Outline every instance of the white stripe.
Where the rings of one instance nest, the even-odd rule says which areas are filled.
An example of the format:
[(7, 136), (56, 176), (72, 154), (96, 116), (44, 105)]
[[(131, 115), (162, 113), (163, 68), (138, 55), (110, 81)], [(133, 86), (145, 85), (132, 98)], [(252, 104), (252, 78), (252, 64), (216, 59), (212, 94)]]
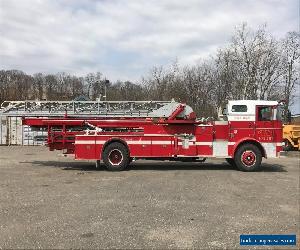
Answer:
[(177, 156), (173, 155), (171, 156), (175, 157), (179, 157), (192, 158), (203, 158), (210, 157), (213, 155), (175, 155)]
[(142, 136), (173, 136), (175, 135), (169, 134), (145, 134)]
[(193, 156), (183, 155), (177, 155), (177, 157), (192, 157), (193, 158), (197, 156), (191, 155)]
[(172, 141), (152, 141), (152, 144), (156, 145), (157, 144), (164, 144), (171, 145), (172, 143)]
[(140, 145), (145, 144), (160, 145), (171, 145), (172, 143), (172, 141), (126, 141), (128, 145), (129, 144)]
[[(228, 142), (228, 145), (234, 145), (237, 143), (235, 142)], [(260, 142), (259, 143), (264, 144), (275, 143), (273, 142), (262, 142), (264, 143)], [(282, 146), (282, 145), (281, 141), (280, 143), (276, 143), (277, 146)]]
[(96, 144), (104, 144), (106, 142), (108, 141), (101, 140), (103, 141), (98, 140), (97, 139)]
[(269, 129), (269, 130), (278, 129), (276, 130), (281, 129), (283, 128), (276, 128), (272, 127), (268, 128), (264, 127), (260, 128), (261, 127), (257, 127), (256, 130)]
[[(201, 146), (199, 145), (204, 145), (211, 146), (212, 144), (212, 142), (198, 142), (190, 141), (188, 142), (193, 142), (188, 145), (190, 146), (197, 145)], [(182, 142), (178, 142), (178, 145), (182, 145)]]
[(212, 142), (196, 142), (196, 145), (202, 145), (211, 146), (212, 144)]
[[(115, 136), (119, 137), (130, 136), (142, 136), (140, 137), (145, 136), (157, 136), (161, 137), (164, 136), (170, 136), (174, 137), (174, 135), (170, 134), (138, 134), (124, 135), (118, 134), (120, 135), (105, 134), (103, 135), (99, 134), (95, 135), (98, 136)], [(95, 136), (94, 134), (92, 135), (75, 135), (78, 136)], [(92, 130), (91, 132), (93, 132)]]
[[(190, 142), (192, 143), (189, 143), (189, 146), (195, 146), (197, 144), (195, 142), (191, 141)], [(182, 145), (183, 143), (182, 142), (178, 142), (178, 145)]]
[[(96, 141), (96, 143), (95, 142), (94, 140), (78, 140), (74, 142), (76, 143), (75, 144), (103, 144), (107, 141)], [(127, 144), (136, 145), (151, 144), (151, 141), (126, 141)]]
[(76, 139), (75, 144), (95, 144), (95, 140), (77, 140)]
[(95, 143), (95, 140), (77, 140), (76, 139), (75, 144), (103, 144), (107, 141), (96, 141)]
[[(172, 145), (172, 141), (133, 141), (126, 141), (128, 145), (129, 144), (145, 144), (162, 145), (160, 144)], [(95, 144), (95, 140), (77, 140), (76, 139), (75, 144)], [(191, 144), (191, 146), (194, 145), (206, 145), (210, 146), (214, 143), (212, 142), (196, 142), (195, 144)], [(97, 139), (96, 144), (103, 144), (107, 141), (103, 140), (98, 140)], [(267, 144), (274, 144), (274, 142), (263, 142), (262, 145)], [(234, 145), (237, 143), (235, 142), (228, 142), (228, 145)], [(277, 141), (276, 146), (282, 146), (282, 143), (280, 142), (278, 143)], [(178, 145), (182, 145), (182, 142), (178, 142)]]
[(127, 144), (136, 145), (140, 145), (151, 144), (151, 141), (127, 141), (126, 140)]
[[(149, 144), (158, 145), (172, 145), (172, 141), (152, 141), (152, 143), (149, 139), (148, 141), (126, 141), (127, 144), (132, 145), (141, 145), (146, 144), (151, 145)], [(95, 144), (95, 141), (93, 140), (77, 140), (76, 139), (75, 144)], [(107, 141), (98, 141), (100, 140), (96, 141), (96, 144), (103, 144)]]

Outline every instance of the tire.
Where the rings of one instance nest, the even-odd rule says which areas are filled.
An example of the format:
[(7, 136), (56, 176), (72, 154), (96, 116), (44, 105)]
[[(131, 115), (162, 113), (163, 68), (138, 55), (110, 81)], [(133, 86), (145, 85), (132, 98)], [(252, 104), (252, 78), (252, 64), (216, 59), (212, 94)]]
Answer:
[(289, 141), (289, 140), (286, 139), (282, 142), (284, 142), (283, 150), (285, 151), (289, 151), (293, 150), (293, 146), (292, 145)]
[(262, 157), (262, 153), (258, 147), (252, 144), (248, 143), (245, 144), (240, 146), (237, 150), (234, 157), (234, 161), (239, 170), (243, 171), (248, 172), (254, 171), (259, 169), (261, 165)]
[(233, 158), (225, 158), (226, 162), (230, 165), (234, 167), (236, 167), (236, 166), (235, 162)]
[(107, 170), (112, 171), (121, 171), (125, 169), (129, 165), (130, 161), (130, 159), (129, 152), (126, 146), (121, 143), (117, 142), (114, 142), (106, 146), (103, 152), (102, 157), (104, 164)]

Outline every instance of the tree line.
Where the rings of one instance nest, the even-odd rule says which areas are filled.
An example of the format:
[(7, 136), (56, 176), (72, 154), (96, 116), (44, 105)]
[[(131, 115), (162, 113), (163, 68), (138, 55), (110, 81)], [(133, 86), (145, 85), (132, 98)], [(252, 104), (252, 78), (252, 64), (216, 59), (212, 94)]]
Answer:
[(63, 72), (55, 74), (45, 74), (39, 73), (30, 75), (18, 70), (0, 70), (0, 102), (7, 100), (72, 100), (81, 95), (87, 96), (92, 100), (125, 100), (169, 100), (173, 98), (177, 101), (185, 102), (192, 106), (198, 115), (205, 116), (216, 116), (218, 108), (224, 106), (229, 99), (237, 99), (286, 100), (286, 110), (293, 102), (296, 95), (296, 87), (299, 83), (299, 32), (288, 32), (283, 39), (276, 39), (268, 33), (265, 26), (255, 30), (251, 29), (245, 23), (236, 28), (231, 40), (227, 45), (219, 49), (215, 55), (194, 65), (181, 66), (176, 60), (171, 66), (157, 66), (152, 68), (147, 75), (141, 77), (138, 83), (127, 81), (108, 82), (103, 74), (99, 72), (93, 73), (80, 77)]

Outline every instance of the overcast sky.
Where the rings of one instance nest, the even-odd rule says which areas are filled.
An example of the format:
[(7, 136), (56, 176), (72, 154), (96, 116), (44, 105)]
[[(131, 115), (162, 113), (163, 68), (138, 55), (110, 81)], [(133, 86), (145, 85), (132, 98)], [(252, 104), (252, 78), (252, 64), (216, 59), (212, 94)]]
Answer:
[(147, 73), (152, 66), (168, 64), (177, 58), (180, 64), (192, 64), (209, 55), (215, 53), (217, 48), (224, 46), (229, 41), (235, 26), (245, 21), (254, 29), (267, 22), (268, 30), (276, 37), (283, 37), (287, 31), (298, 30), (298, 24), (299, 0), (209, 0), (205, 1), (197, 0), (74, 0), (0, 0), (1, 4), (0, 21), (0, 69), (19, 69), (29, 73), (41, 72), (50, 73), (63, 71), (80, 75), (90, 72), (100, 71), (110, 80), (138, 80), (140, 76)]

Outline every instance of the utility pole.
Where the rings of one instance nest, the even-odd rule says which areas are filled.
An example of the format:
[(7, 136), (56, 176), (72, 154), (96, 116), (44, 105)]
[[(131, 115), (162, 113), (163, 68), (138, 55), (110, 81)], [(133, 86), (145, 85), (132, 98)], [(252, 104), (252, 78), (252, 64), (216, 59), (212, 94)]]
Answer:
[(104, 96), (102, 96), (106, 99), (104, 100), (107, 101), (107, 83), (108, 85), (110, 81), (105, 78), (104, 83)]
[(106, 88), (106, 82), (104, 85), (104, 96), (102, 96), (106, 99), (104, 100), (107, 101)]

